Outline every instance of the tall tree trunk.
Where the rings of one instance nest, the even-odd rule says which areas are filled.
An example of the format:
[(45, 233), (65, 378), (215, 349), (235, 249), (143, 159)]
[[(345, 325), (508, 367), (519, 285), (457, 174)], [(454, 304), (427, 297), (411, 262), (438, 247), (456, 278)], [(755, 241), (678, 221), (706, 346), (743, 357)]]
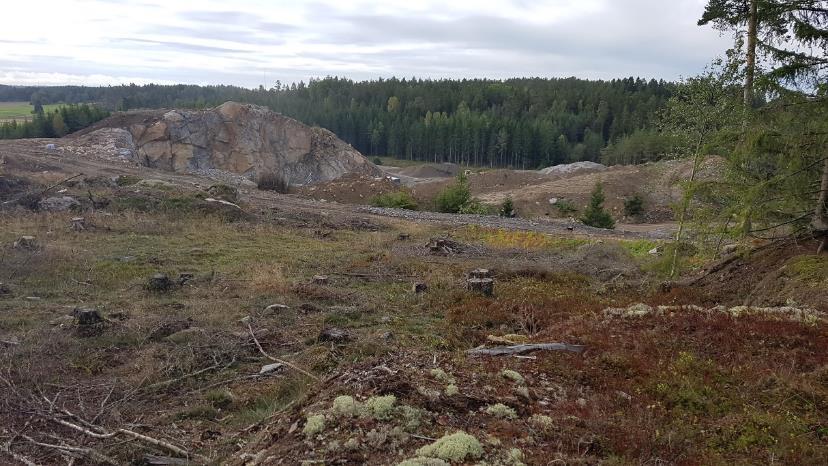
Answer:
[(757, 34), (758, 9), (757, 4), (758, 0), (751, 0), (748, 21), (746, 67), (746, 72), (744, 88), (744, 103), (747, 108), (752, 105), (754, 93), (753, 88), (755, 72), (756, 62)]
[(814, 231), (822, 235), (823, 238), (817, 252), (818, 254), (826, 250), (828, 243), (828, 220), (826, 212), (828, 201), (828, 158), (825, 159), (818, 200), (815, 209), (813, 223), (813, 227)]

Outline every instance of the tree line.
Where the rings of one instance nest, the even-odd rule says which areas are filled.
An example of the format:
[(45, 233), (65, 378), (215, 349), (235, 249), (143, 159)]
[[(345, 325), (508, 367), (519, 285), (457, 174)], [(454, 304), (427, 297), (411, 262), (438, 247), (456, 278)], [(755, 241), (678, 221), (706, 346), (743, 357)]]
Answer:
[(459, 80), (383, 79), (359, 82), (342, 78), (331, 77), (286, 85), (278, 82), (271, 88), (247, 89), (234, 86), (157, 85), (97, 87), (62, 86), (45, 88), (0, 86), (0, 100), (30, 100), (34, 102), (95, 102), (114, 110), (173, 107), (186, 108), (205, 108), (230, 100), (263, 105), (308, 124), (326, 127), (365, 155), (386, 155), (413, 160), (518, 168), (535, 168), (580, 160), (603, 161), (610, 163), (638, 163), (659, 158), (670, 150), (644, 156), (628, 156), (622, 141), (642, 131), (645, 139), (658, 141), (652, 148), (670, 147), (664, 136), (654, 129), (654, 120), (673, 92), (674, 84), (662, 81), (629, 78), (606, 81), (594, 81), (572, 78), (559, 79)]
[(109, 112), (95, 105), (83, 104), (73, 104), (63, 105), (51, 111), (44, 112), (42, 105), (36, 104), (31, 120), (21, 121), (12, 120), (0, 123), (0, 139), (41, 138), (48, 138), (61, 137), (72, 132), (82, 129), (108, 116)]

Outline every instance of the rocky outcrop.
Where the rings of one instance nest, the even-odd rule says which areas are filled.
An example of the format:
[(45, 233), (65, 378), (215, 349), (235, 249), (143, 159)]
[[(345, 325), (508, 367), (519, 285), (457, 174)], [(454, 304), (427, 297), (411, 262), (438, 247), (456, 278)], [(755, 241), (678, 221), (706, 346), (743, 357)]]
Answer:
[(254, 180), (260, 174), (274, 172), (284, 177), (292, 184), (307, 184), (331, 180), (349, 173), (359, 173), (381, 177), (381, 171), (357, 151), (327, 130), (308, 126), (263, 107), (233, 102), (227, 102), (217, 107), (207, 110), (172, 110), (162, 114), (155, 113), (150, 117), (138, 122), (133, 118), (125, 128), (132, 136), (134, 147), (134, 159), (144, 165), (179, 172), (215, 169), (241, 174)]

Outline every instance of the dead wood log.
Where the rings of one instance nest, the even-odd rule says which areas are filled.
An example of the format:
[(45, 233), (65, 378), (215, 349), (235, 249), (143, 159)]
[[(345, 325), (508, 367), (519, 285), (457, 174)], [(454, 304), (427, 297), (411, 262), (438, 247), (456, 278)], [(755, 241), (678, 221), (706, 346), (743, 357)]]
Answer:
[(564, 343), (539, 343), (535, 344), (522, 344), (518, 345), (494, 347), (490, 348), (482, 347), (475, 348), (467, 351), (467, 354), (474, 356), (497, 356), (523, 354), (529, 352), (541, 350), (556, 351), (565, 351), (577, 353), (583, 352), (586, 348), (582, 345), (576, 345)]

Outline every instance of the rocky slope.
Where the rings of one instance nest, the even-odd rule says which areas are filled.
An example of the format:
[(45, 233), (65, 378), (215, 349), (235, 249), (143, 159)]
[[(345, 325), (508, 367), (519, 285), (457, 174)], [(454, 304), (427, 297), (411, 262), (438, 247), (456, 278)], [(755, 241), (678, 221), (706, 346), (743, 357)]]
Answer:
[(308, 126), (263, 107), (233, 102), (227, 102), (215, 108), (206, 110), (181, 110), (138, 112), (116, 115), (96, 125), (93, 130), (77, 135), (79, 139), (97, 140), (117, 133), (117, 151), (119, 156), (133, 159), (143, 165), (178, 172), (187, 172), (216, 169), (240, 174), (252, 179), (264, 173), (280, 173), (292, 184), (307, 184), (331, 180), (349, 173), (380, 176), (381, 172), (356, 150), (325, 129)]

